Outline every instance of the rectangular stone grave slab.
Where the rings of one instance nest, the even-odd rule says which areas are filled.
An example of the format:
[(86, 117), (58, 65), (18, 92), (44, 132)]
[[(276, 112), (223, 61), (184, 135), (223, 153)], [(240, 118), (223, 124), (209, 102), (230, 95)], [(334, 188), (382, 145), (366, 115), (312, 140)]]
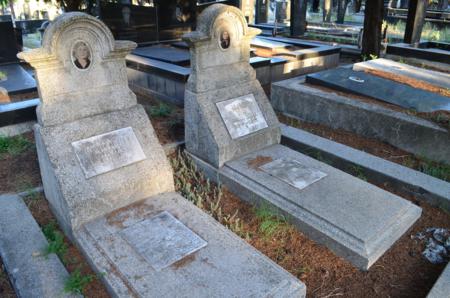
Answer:
[(140, 47), (135, 49), (132, 53), (136, 55), (165, 62), (180, 65), (188, 65), (190, 61), (190, 56), (189, 51), (173, 47), (161, 46), (150, 46), (148, 47)]
[(18, 64), (9, 64), (0, 66), (0, 72), (6, 73), (7, 79), (5, 80), (0, 80), (0, 89), (5, 88), (9, 95), (36, 91), (36, 83), (33, 77), (27, 72)]
[(176, 193), (165, 193), (133, 204), (91, 221), (76, 232), (76, 239), (97, 272), (104, 272), (101, 276), (108, 289), (118, 297), (305, 297), (305, 286), (291, 275), (212, 218)]
[(388, 59), (381, 58), (372, 60), (356, 63), (353, 66), (353, 70), (358, 71), (362, 71), (371, 69), (409, 77), (418, 80), (426, 82), (439, 87), (446, 88), (450, 88), (450, 74), (441, 72), (439, 72), (413, 66), (403, 63), (396, 62)]
[(98, 135), (71, 143), (86, 178), (90, 178), (97, 175), (109, 172), (109, 171), (144, 160), (146, 157), (131, 127), (126, 127), (110, 132)]
[(411, 87), (406, 85), (365, 73), (359, 72), (344, 68), (335, 69), (307, 75), (306, 82), (342, 91), (370, 97), (379, 100), (397, 105), (407, 109), (413, 109), (419, 112), (431, 112), (441, 110), (450, 111), (450, 98), (434, 93)]
[(261, 111), (256, 102), (253, 94), (243, 96), (215, 103), (232, 139), (236, 139), (249, 134), (268, 127), (267, 123)]
[[(334, 168), (281, 145), (275, 145), (254, 152), (228, 162), (218, 170), (194, 156), (194, 162), (211, 178), (219, 181), (234, 193), (238, 194), (241, 198), (259, 206), (269, 205), (279, 212), (292, 222), (298, 229), (317, 242), (323, 244), (340, 256), (346, 259), (360, 269), (366, 270), (376, 262), (414, 223), (421, 216), (421, 209), (413, 204), (401, 198)], [(324, 177), (299, 189), (285, 178), (280, 179), (267, 172), (267, 168), (275, 161), (281, 159), (295, 161), (304, 167), (310, 169)]]
[(290, 47), (293, 47), (292, 44), (285, 43), (267, 39), (256, 37), (250, 42), (251, 46), (257, 46), (255, 47), (270, 49), (275, 50), (286, 49)]

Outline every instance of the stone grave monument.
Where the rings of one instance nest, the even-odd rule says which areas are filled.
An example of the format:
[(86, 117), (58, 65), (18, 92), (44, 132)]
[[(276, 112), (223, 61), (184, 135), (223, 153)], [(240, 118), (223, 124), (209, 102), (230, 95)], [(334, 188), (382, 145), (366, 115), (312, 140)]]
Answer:
[(241, 12), (234, 7), (217, 4), (204, 10), (198, 19), (197, 30), (185, 35), (183, 39), (190, 45), (192, 73), (188, 80), (185, 96), (185, 121), (186, 149), (200, 168), (212, 179), (218, 180), (242, 198), (258, 205), (266, 205), (283, 214), (302, 231), (318, 242), (323, 244), (361, 269), (367, 269), (420, 217), (421, 209), (405, 200), (325, 164), (280, 145), (280, 135), (279, 122), (248, 61), (250, 41), (259, 31), (248, 26)]
[(83, 13), (73, 12), (59, 16), (45, 31), (42, 48), (18, 54), (35, 68), (41, 101), (37, 110), (38, 122), (34, 129), (45, 194), (62, 228), (81, 249), (93, 267), (101, 276), (112, 296), (117, 297), (304, 297), (306, 288), (303, 284), (174, 191), (172, 170), (144, 109), (136, 103), (136, 98), (127, 85), (125, 57), (137, 44), (129, 41), (115, 41), (109, 29), (99, 20)]

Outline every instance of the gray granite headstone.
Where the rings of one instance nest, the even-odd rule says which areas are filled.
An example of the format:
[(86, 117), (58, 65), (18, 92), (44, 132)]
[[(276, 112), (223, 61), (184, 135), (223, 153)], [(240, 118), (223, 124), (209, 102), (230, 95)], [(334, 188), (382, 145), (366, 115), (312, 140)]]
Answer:
[(372, 75), (363, 72), (359, 72), (345, 68), (336, 68), (336, 69), (324, 71), (317, 73), (306, 75), (306, 82), (342, 91), (370, 97), (375, 99), (397, 105), (407, 109), (413, 109), (419, 112), (432, 112), (440, 110), (450, 111), (450, 97), (446, 97), (438, 94), (414, 88), (410, 86)]
[[(191, 56), (191, 74), (186, 85), (185, 96), (186, 147), (188, 151), (215, 166), (220, 167), (226, 162), (247, 153), (279, 142), (281, 137), (278, 120), (265, 93), (256, 77), (255, 70), (249, 65), (250, 45), (251, 41), (261, 30), (248, 27), (245, 19), (240, 10), (234, 7), (220, 4), (207, 9), (199, 16), (197, 30), (183, 35), (183, 40), (189, 44)], [(231, 110), (236, 109), (237, 113)]]
[(19, 53), (19, 57), (27, 61), (35, 68), (40, 97), (40, 103), (37, 109), (38, 124), (34, 128), (39, 161), (45, 194), (63, 229), (70, 236), (86, 222), (132, 203), (162, 192), (174, 190), (172, 170), (162, 148), (157, 139), (152, 126), (144, 110), (136, 101), (136, 97), (128, 87), (126, 73), (125, 56), (136, 47), (135, 43), (127, 41), (115, 41), (109, 29), (98, 19), (80, 12), (72, 12), (61, 15), (52, 22), (45, 31), (41, 48)]

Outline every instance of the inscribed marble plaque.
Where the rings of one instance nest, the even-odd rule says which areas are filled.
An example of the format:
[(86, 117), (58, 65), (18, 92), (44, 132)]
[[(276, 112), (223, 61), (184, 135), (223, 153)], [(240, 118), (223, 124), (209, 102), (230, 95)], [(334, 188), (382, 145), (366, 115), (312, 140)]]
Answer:
[(253, 94), (249, 94), (237, 98), (231, 99), (216, 103), (219, 112), (232, 139), (238, 138), (268, 127), (265, 119), (260, 109), (255, 100)]
[(305, 188), (315, 182), (327, 176), (327, 174), (313, 168), (307, 167), (299, 163), (298, 161), (289, 159), (277, 159), (260, 167), (260, 169), (272, 176), (277, 178), (288, 184), (297, 188), (301, 190)]
[(202, 239), (167, 211), (164, 211), (152, 217), (127, 228), (120, 232), (121, 236), (140, 254), (143, 256), (156, 271), (160, 271), (178, 261), (206, 246), (207, 242)]
[(138, 140), (131, 127), (127, 127), (110, 132), (74, 142), (72, 144), (76, 154), (86, 178), (88, 178), (102, 174), (124, 166), (144, 160), (146, 157)]

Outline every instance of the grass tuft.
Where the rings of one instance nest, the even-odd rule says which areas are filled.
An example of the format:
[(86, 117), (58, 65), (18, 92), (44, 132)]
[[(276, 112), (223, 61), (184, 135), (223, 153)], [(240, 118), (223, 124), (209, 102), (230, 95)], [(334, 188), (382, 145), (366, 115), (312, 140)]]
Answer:
[(20, 135), (11, 137), (0, 136), (0, 158), (2, 158), (6, 155), (10, 155), (14, 156), (19, 154), (27, 150), (32, 147), (33, 147), (33, 143), (28, 140), (24, 137)]
[(160, 103), (158, 106), (154, 106), (150, 108), (149, 113), (151, 117), (166, 117), (170, 116), (173, 110), (174, 109), (170, 106), (164, 103)]
[(82, 294), (87, 285), (93, 281), (96, 277), (96, 276), (91, 274), (85, 275), (82, 274), (80, 268), (78, 268), (72, 272), (69, 276), (69, 277), (66, 281), (64, 286), (64, 290), (66, 293), (81, 294)]
[(281, 228), (286, 226), (286, 222), (283, 217), (274, 213), (271, 209), (266, 206), (261, 206), (255, 210), (255, 215), (260, 221), (259, 228), (260, 232), (264, 234), (264, 236), (269, 237), (277, 233)]
[(64, 237), (62, 233), (57, 230), (57, 228), (56, 223), (53, 221), (48, 224), (44, 226), (43, 226), (42, 230), (49, 243), (47, 247), (44, 252), (44, 255), (48, 255), (52, 253), (55, 253), (62, 261), (64, 258), (64, 256), (67, 251), (67, 245), (64, 241)]

